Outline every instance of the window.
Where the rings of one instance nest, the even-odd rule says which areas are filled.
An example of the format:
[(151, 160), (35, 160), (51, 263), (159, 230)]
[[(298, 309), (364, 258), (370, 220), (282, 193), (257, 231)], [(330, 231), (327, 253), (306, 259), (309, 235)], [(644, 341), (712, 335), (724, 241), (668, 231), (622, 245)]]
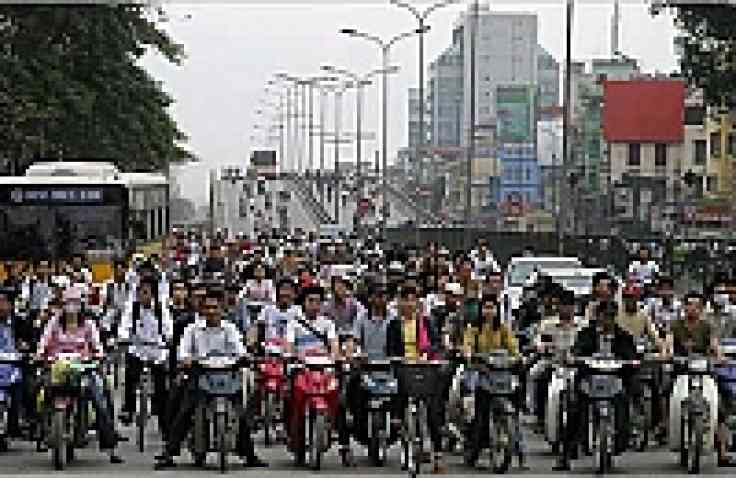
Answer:
[(655, 145), (655, 167), (666, 167), (667, 163), (667, 145), (659, 143)]
[(706, 180), (706, 188), (707, 192), (715, 192), (717, 188), (717, 178), (714, 176), (708, 176)]
[(707, 144), (705, 140), (695, 140), (694, 143), (694, 156), (693, 161), (695, 165), (705, 165), (706, 161)]
[(712, 133), (710, 136), (711, 157), (721, 157), (721, 142), (720, 133)]
[(628, 165), (631, 166), (636, 166), (636, 167), (640, 166), (640, 156), (641, 148), (639, 143), (630, 143), (629, 146)]
[(727, 142), (727, 154), (729, 155), (733, 155), (736, 150), (736, 135), (732, 131), (729, 135)]
[(527, 182), (531, 180), (531, 170), (528, 166), (525, 170), (525, 179)]

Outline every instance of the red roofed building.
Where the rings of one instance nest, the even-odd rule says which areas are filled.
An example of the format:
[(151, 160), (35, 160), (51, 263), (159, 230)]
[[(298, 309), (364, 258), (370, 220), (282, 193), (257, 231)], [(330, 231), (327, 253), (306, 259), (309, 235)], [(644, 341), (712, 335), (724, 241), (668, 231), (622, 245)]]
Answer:
[(604, 81), (604, 92), (603, 130), (605, 140), (609, 142), (644, 143), (679, 143), (683, 141), (684, 133), (684, 116), (685, 82), (678, 80), (636, 80), (634, 81)]

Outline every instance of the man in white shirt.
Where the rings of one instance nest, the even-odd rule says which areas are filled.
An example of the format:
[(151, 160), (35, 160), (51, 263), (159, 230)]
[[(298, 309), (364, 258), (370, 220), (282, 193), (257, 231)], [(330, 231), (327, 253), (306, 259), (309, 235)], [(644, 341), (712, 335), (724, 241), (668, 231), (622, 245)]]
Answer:
[[(203, 360), (214, 355), (219, 355), (243, 358), (246, 354), (242, 335), (235, 324), (223, 319), (224, 311), (223, 307), (224, 291), (215, 285), (210, 285), (202, 309), (206, 318), (197, 320), (186, 328), (178, 347), (179, 363), (182, 368), (191, 368), (194, 361)], [(156, 470), (176, 466), (172, 458), (180, 453), (180, 445), (193, 425), (193, 414), (201, 397), (192, 391), (192, 387), (183, 385), (181, 389), (181, 394), (176, 405), (178, 410), (171, 424), (171, 429), (164, 453), (157, 457)], [(256, 456), (250, 432), (248, 409), (239, 418), (239, 432), (237, 440), (237, 451), (246, 467), (262, 467), (267, 465)], [(232, 400), (242, 400), (242, 394), (236, 394)]]
[[(147, 275), (141, 278), (135, 300), (129, 301), (122, 316), (117, 338), (122, 342), (131, 342), (126, 359), (124, 401), (122, 409), (123, 413), (123, 422), (130, 423), (136, 408), (135, 391), (142, 373), (144, 360), (151, 363), (154, 382), (153, 413), (160, 417), (163, 416), (162, 404), (166, 403), (166, 367), (167, 351), (164, 346), (171, 341), (173, 334), (173, 326), (168, 307), (155, 299), (158, 291), (158, 283), (154, 277)], [(165, 429), (165, 420), (159, 420)]]
[(316, 286), (305, 288), (303, 292), (304, 303), (303, 308), (303, 314), (298, 315), (288, 322), (286, 332), (287, 347), (289, 351), (303, 357), (307, 355), (337, 355), (339, 351), (339, 345), (336, 332), (335, 323), (320, 313), (324, 294), (323, 288)]

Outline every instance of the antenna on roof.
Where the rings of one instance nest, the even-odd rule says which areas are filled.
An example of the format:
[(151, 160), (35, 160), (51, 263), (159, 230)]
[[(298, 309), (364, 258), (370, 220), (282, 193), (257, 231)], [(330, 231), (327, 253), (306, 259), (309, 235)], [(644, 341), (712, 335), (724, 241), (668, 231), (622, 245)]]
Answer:
[(619, 40), (620, 32), (619, 34), (620, 26), (620, 7), (619, 0), (614, 0), (614, 12), (611, 21), (612, 22), (611, 29), (611, 53), (612, 57), (616, 57), (621, 54), (620, 49)]

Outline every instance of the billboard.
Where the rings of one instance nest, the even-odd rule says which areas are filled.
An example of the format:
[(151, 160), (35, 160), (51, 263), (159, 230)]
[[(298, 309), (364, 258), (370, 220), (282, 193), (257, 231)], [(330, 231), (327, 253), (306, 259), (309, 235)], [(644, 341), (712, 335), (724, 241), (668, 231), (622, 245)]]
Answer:
[(518, 85), (499, 85), (496, 97), (497, 103), (496, 108), (498, 119), (498, 127), (497, 136), (499, 141), (506, 142), (532, 142), (536, 141), (535, 132), (535, 88), (531, 85), (522, 84)]

